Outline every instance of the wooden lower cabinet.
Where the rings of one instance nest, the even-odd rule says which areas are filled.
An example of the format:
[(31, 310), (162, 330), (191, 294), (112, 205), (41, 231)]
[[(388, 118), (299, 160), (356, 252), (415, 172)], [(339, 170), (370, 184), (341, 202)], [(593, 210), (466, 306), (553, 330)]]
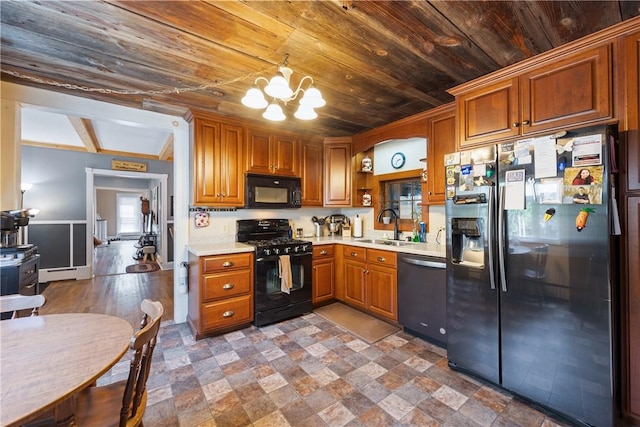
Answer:
[(206, 336), (229, 332), (234, 329), (239, 329), (251, 323), (254, 317), (253, 302), (253, 253), (241, 253), (200, 257), (190, 254), (189, 262), (188, 312), (187, 321), (196, 339), (200, 339)]
[(395, 252), (373, 249), (369, 249), (352, 246), (344, 246), (343, 276), (344, 284), (344, 290), (343, 301), (348, 304), (380, 317), (397, 322), (397, 256)]
[(334, 284), (335, 278), (335, 268), (334, 245), (323, 245), (313, 247), (313, 285), (312, 302), (314, 306), (335, 299), (335, 288)]

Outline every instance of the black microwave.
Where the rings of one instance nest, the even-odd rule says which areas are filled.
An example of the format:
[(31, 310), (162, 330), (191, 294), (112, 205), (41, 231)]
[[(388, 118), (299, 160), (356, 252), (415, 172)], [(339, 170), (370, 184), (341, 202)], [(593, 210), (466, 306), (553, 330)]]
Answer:
[(281, 209), (300, 208), (302, 204), (302, 200), (301, 179), (294, 177), (281, 177), (262, 175), (246, 174), (245, 199), (245, 208), (260, 208)]

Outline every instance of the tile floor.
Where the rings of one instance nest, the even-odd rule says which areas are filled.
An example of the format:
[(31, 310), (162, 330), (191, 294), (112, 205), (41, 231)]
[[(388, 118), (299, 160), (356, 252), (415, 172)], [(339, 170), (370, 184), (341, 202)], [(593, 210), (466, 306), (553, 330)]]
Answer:
[[(187, 325), (163, 322), (148, 384), (148, 403), (143, 424), (154, 427), (169, 426), (269, 426), (457, 426), (537, 426), (548, 427), (569, 425), (531, 407), (497, 389), (448, 369), (445, 350), (403, 332), (398, 332), (374, 344), (370, 345), (315, 314), (308, 315), (261, 328), (251, 327), (221, 336), (195, 341)], [(128, 363), (123, 359), (98, 384), (127, 377)]]

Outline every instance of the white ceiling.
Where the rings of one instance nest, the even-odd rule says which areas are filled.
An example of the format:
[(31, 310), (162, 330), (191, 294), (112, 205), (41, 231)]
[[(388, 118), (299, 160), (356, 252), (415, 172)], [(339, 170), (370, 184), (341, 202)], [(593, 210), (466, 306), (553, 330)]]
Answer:
[(165, 160), (171, 160), (173, 156), (173, 140), (170, 132), (108, 120), (84, 119), (37, 108), (23, 107), (21, 113), (21, 138), (23, 144), (52, 148), (92, 152), (133, 157), (138, 157)]

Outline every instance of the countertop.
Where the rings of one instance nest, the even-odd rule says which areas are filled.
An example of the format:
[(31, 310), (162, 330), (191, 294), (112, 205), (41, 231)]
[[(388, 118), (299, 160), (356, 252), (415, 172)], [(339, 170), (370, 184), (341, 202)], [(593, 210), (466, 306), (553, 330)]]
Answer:
[[(370, 238), (360, 238), (333, 236), (331, 237), (306, 237), (302, 239), (311, 242), (314, 246), (318, 245), (337, 244), (349, 245), (369, 248), (382, 249), (402, 253), (406, 253), (436, 257), (445, 259), (445, 246), (430, 242), (426, 243), (412, 243), (401, 246), (394, 246), (381, 243), (375, 243), (361, 242)], [(219, 255), (233, 253), (253, 252), (254, 248), (253, 246), (237, 242), (217, 242), (215, 243), (200, 243), (187, 245), (187, 249), (192, 255), (201, 256)], [(382, 242), (383, 239), (376, 238), (375, 240)]]

